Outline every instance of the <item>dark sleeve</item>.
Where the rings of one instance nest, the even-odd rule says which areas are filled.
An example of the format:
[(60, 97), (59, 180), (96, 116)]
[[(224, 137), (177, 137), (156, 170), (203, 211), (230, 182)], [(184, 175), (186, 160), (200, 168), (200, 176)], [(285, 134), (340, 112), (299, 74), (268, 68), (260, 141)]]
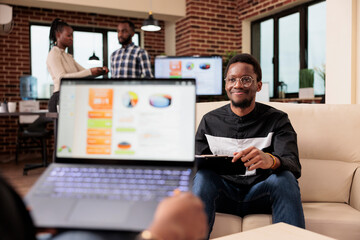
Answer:
[(5, 240), (11, 240), (15, 239), (22, 240), (35, 240), (35, 228), (32, 221), (30, 216), (20, 196), (0, 177), (0, 239)]
[(301, 174), (301, 165), (299, 159), (297, 141), (297, 135), (291, 124), (290, 120), (288, 118), (287, 114), (284, 114), (279, 120), (276, 127), (277, 131), (275, 131), (273, 138), (273, 150), (272, 154), (278, 157), (281, 162), (281, 166), (275, 171), (287, 170), (293, 173), (296, 178), (300, 178)]
[(203, 117), (198, 127), (195, 138), (195, 154), (197, 155), (208, 154), (212, 154), (209, 147), (205, 134), (206, 134), (207, 124), (205, 118)]

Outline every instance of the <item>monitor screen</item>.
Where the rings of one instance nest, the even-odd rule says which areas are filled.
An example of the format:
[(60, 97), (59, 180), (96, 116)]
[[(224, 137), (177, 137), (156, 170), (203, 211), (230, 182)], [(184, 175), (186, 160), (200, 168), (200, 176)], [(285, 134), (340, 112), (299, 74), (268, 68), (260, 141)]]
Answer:
[(222, 56), (178, 56), (180, 57), (172, 56), (159, 56), (155, 58), (155, 77), (158, 78), (196, 78), (196, 95), (222, 95)]

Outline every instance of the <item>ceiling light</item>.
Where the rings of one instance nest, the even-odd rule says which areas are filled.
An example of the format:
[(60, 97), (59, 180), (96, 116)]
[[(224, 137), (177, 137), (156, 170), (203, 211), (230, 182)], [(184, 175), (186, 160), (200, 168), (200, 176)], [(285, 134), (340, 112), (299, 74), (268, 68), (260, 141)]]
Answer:
[[(92, 35), (93, 41), (93, 55), (89, 57), (88, 62), (89, 64), (94, 65), (100, 65), (101, 63), (101, 62), (98, 56), (95, 55), (95, 30), (93, 26), (92, 30), (93, 36)], [(90, 13), (90, 14), (92, 17), (92, 23), (90, 24), (95, 24), (94, 17), (95, 19), (96, 14), (94, 13)]]
[(161, 30), (161, 28), (159, 24), (158, 20), (156, 20), (154, 19), (151, 11), (149, 11), (149, 15), (148, 19), (144, 20), (143, 24), (141, 28), (142, 30), (147, 31), (157, 31)]
[(100, 60), (99, 57), (96, 56), (94, 51), (93, 54), (90, 58), (89, 56), (89, 60), (94, 60), (99, 61)]

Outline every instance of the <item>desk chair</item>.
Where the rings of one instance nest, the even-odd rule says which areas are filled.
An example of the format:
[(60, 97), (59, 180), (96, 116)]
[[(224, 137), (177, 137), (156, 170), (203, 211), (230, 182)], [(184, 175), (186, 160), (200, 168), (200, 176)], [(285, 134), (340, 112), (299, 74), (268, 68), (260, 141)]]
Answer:
[(47, 166), (47, 148), (46, 141), (51, 134), (47, 129), (47, 124), (54, 120), (41, 116), (32, 123), (30, 124), (23, 124), (19, 123), (16, 147), (16, 156), (15, 161), (17, 165), (18, 159), (19, 154), (22, 149), (41, 149), (42, 159), (42, 163), (38, 164), (26, 164), (23, 170), (23, 175), (26, 175), (29, 170)]

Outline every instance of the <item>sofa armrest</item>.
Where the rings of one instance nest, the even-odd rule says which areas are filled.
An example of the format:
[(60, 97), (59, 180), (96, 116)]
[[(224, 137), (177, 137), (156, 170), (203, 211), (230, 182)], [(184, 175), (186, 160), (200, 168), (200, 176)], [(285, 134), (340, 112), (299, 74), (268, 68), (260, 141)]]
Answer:
[(356, 209), (360, 211), (360, 167), (358, 167), (355, 172), (354, 177), (352, 184), (350, 196), (350, 206), (351, 206)]

